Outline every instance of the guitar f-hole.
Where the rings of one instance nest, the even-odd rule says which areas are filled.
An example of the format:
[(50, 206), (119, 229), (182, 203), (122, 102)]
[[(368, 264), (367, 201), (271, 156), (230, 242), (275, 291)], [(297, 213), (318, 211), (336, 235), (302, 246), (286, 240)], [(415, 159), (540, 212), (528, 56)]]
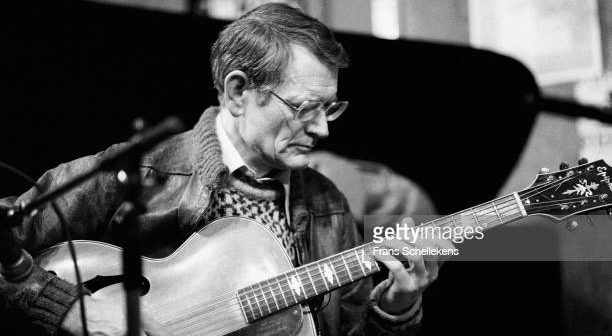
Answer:
[[(98, 275), (93, 278), (84, 282), (83, 284), (92, 294), (101, 289), (106, 287), (120, 283), (124, 282), (124, 275), (120, 275), (104, 276)], [(150, 288), (150, 282), (142, 275), (139, 284), (141, 296), (145, 295), (149, 292)]]

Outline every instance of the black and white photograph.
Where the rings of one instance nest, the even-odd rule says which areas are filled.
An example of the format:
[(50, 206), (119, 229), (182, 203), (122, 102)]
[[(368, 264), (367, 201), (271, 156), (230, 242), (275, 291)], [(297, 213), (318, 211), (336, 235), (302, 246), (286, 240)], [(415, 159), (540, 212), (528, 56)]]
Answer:
[(4, 35), (0, 142), (0, 335), (143, 336), (344, 336), (525, 335), (612, 336), (612, 1), (604, 0), (8, 0), (0, 14)]

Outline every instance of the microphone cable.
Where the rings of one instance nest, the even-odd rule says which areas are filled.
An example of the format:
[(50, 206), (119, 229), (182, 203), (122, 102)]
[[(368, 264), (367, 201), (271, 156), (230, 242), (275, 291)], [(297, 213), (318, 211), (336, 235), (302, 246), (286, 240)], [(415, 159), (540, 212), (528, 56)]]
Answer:
[[(80, 305), (80, 312), (83, 331), (83, 336), (89, 336), (87, 325), (86, 312), (85, 308), (83, 286), (80, 272), (78, 266), (75, 248), (69, 232), (66, 218), (55, 201), (51, 201), (50, 203), (53, 210), (59, 218), (63, 238), (68, 244), (69, 251), (74, 267), (77, 284), (78, 298)], [(25, 173), (14, 167), (1, 161), (0, 162), (0, 167), (26, 181), (33, 186), (34, 186), (39, 193), (44, 193), (41, 187), (35, 180)]]

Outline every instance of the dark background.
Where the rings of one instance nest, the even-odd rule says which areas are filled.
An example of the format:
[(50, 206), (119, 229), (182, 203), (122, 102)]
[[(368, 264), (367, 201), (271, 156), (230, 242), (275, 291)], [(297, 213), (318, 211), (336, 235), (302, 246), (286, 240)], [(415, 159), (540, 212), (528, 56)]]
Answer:
[[(1, 15), (3, 30), (8, 35), (4, 48), (2, 116), (0, 124), (1, 160), (17, 167), (36, 177), (60, 163), (102, 150), (114, 143), (126, 140), (131, 135), (130, 121), (138, 115), (153, 123), (170, 114), (178, 115), (189, 125), (193, 125), (206, 107), (217, 103), (208, 63), (209, 48), (224, 23), (188, 15), (173, 15), (73, 1), (26, 1), (5, 5)], [(388, 41), (365, 36), (337, 34), (351, 56), (351, 67), (340, 74), (339, 98), (352, 103), (345, 115), (331, 125), (331, 137), (321, 142), (321, 147), (349, 157), (379, 161), (417, 182), (430, 194), (442, 214), (448, 214), (494, 198), (515, 164), (529, 134), (536, 112), (527, 106), (530, 95), (538, 92), (532, 76), (519, 62), (496, 54), (462, 47), (414, 41)], [(551, 262), (451, 262), (444, 267), (439, 280), (426, 292), (423, 334), (559, 334), (562, 330), (559, 266)], [(29, 186), (0, 171), (0, 195), (14, 195), (25, 191)]]

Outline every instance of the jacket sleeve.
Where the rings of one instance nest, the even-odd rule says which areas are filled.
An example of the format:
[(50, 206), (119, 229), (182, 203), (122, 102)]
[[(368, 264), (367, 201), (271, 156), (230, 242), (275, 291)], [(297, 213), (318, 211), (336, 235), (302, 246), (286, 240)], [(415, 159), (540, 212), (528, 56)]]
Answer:
[[(17, 328), (33, 328), (36, 334), (55, 334), (68, 310), (77, 298), (76, 286), (63, 280), (37, 267), (26, 281), (16, 284), (9, 283), (0, 277), (0, 315), (15, 316), (14, 323), (20, 322)], [(116, 209), (120, 200), (113, 199), (116, 184), (112, 175), (103, 173), (85, 182), (57, 199), (56, 203), (67, 220), (67, 227), (72, 239), (100, 239), (105, 231), (105, 227), (112, 216), (112, 209)], [(15, 235), (24, 248), (34, 255), (43, 249), (64, 241), (61, 224), (51, 206), (46, 206), (34, 215), (24, 220), (21, 226), (14, 229)], [(59, 166), (46, 172), (38, 181), (43, 192), (53, 189), (94, 166), (104, 153), (93, 156), (85, 157)], [(0, 203), (5, 205), (31, 201), (40, 194), (37, 189), (33, 188), (17, 198), (11, 197), (0, 199)]]
[[(432, 215), (436, 214), (434, 205), (429, 196), (422, 188), (413, 181), (404, 176), (397, 173), (387, 166), (380, 163), (369, 161), (350, 159), (325, 151), (318, 151), (311, 154), (311, 166), (331, 180), (346, 197), (350, 205), (351, 212), (358, 221), (362, 221), (365, 215), (373, 216), (378, 215), (382, 218), (389, 215), (419, 216), (424, 215)], [(377, 218), (370, 218), (371, 221)]]

